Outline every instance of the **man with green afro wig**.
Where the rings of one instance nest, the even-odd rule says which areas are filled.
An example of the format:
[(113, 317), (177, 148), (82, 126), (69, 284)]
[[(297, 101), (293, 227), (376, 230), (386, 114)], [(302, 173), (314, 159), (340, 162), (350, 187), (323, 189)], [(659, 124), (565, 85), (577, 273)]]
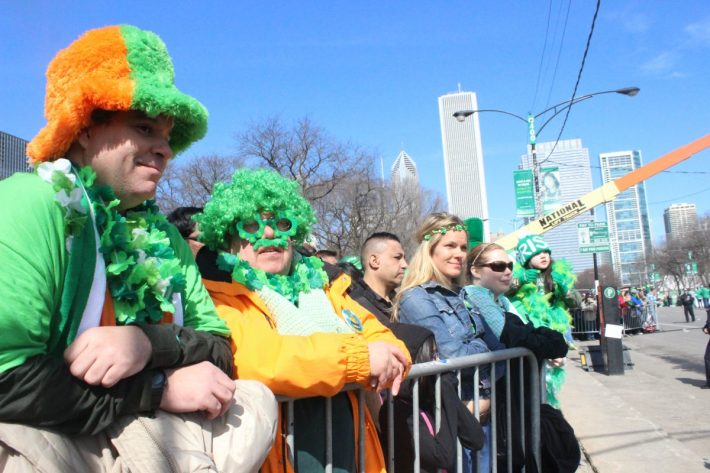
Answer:
[[(235, 377), (263, 382), (277, 395), (308, 399), (296, 401), (293, 407), (294, 443), (290, 460), (283, 457), (286, 447), (283, 432), (277, 432), (275, 444), (260, 471), (266, 473), (289, 471), (323, 471), (328, 463), (336, 473), (355, 471), (360, 432), (364, 432), (364, 453), (368, 471), (386, 471), (373, 419), (367, 416), (364, 429), (357, 430), (358, 419), (351, 407), (359, 402), (353, 392), (340, 392), (343, 386), (354, 383), (377, 392), (391, 387), (394, 395), (411, 361), (404, 345), (371, 313), (350, 297), (351, 278), (345, 273), (330, 274), (325, 271), (324, 261), (315, 256), (304, 256), (295, 249), (303, 243), (315, 221), (313, 209), (299, 191), (299, 183), (285, 179), (274, 171), (244, 169), (235, 172), (230, 182), (218, 184), (211, 199), (196, 220), (202, 233), (201, 238), (215, 252), (197, 260), (204, 283), (222, 318), (232, 331)], [(338, 446), (329, 460), (322, 446), (323, 434), (329, 425), (338, 436)], [(326, 401), (332, 405), (332, 419), (326, 420)]]
[[(311, 226), (316, 221), (314, 212), (308, 201), (301, 195), (298, 183), (287, 179), (274, 171), (262, 169), (257, 170), (243, 169), (233, 173), (231, 182), (216, 184), (211, 200), (206, 204), (204, 212), (196, 217), (201, 233), (201, 240), (214, 250), (227, 250), (234, 235), (252, 241), (259, 248), (259, 240), (263, 234), (263, 220), (260, 215), (265, 212), (270, 213), (280, 227), (275, 229), (281, 238), (277, 238), (278, 245), (284, 245), (288, 236), (297, 245), (301, 245), (309, 233)], [(248, 225), (254, 225), (255, 232), (248, 232)], [(284, 229), (290, 224), (290, 229)]]

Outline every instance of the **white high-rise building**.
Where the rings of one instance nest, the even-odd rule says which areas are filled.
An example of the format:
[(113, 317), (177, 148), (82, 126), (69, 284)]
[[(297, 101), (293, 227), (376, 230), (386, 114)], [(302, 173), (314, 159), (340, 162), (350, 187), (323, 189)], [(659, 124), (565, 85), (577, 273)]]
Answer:
[[(640, 285), (645, 283), (647, 279), (647, 271), (646, 262), (652, 247), (645, 183), (641, 182), (618, 195), (614, 200), (606, 204), (606, 211), (609, 228), (612, 264), (615, 273), (619, 278), (622, 285)], [(602, 180), (605, 184), (627, 174), (643, 165), (641, 153), (636, 150), (600, 153), (600, 160)]]
[(458, 111), (478, 109), (476, 94), (472, 92), (459, 92), (442, 95), (438, 98), (448, 205), (448, 211), (464, 219), (476, 216), (484, 221), (484, 237), (489, 235), (489, 218), (484, 166), (479, 123), (479, 114), (475, 113), (460, 123), (453, 115)]
[(399, 185), (418, 184), (418, 177), (416, 164), (406, 151), (402, 150), (397, 157), (392, 165), (390, 177), (393, 185), (397, 186)]
[(664, 210), (664, 221), (667, 240), (681, 238), (694, 231), (698, 230), (698, 225), (699, 227), (696, 204), (680, 203), (674, 204)]
[[(537, 143), (536, 148), (537, 159), (539, 167), (559, 167), (559, 181), (560, 201), (562, 205), (575, 200), (593, 190), (592, 178), (588, 149), (583, 147), (581, 139), (559, 140), (556, 147), (554, 142)], [(579, 273), (594, 266), (591, 254), (579, 254), (577, 224), (594, 220), (590, 214), (582, 214), (545, 233), (544, 238), (551, 247), (553, 259), (563, 258), (572, 264), (575, 273)], [(528, 149), (529, 154), (521, 156), (523, 169), (532, 169), (532, 155)], [(552, 150), (552, 155), (548, 156)]]

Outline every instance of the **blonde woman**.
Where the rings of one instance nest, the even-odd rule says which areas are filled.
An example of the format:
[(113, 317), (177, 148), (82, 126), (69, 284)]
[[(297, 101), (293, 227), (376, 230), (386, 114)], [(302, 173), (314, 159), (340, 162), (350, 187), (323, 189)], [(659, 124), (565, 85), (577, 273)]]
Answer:
[[(461, 288), (463, 284), (468, 243), (468, 236), (463, 222), (457, 216), (442, 212), (428, 215), (416, 233), (418, 245), (394, 302), (393, 320), (422, 326), (434, 332), (440, 358), (452, 358), (476, 354), (504, 348), (476, 311), (470, 309), (463, 296)], [(479, 384), (481, 421), (485, 424), (490, 404), (490, 368), (486, 365), (480, 369)], [(474, 396), (473, 373), (464, 371), (462, 378), (462, 398), (472, 410)], [(489, 471), (490, 456), (485, 449), (481, 453), (481, 472)]]

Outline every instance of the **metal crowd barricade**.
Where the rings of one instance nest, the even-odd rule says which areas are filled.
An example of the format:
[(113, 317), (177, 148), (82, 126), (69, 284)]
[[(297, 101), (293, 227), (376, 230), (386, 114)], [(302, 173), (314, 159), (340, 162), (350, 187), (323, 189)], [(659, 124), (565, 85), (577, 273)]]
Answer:
[(597, 321), (596, 310), (592, 312), (591, 311), (585, 311), (580, 308), (575, 308), (570, 311), (572, 316), (572, 334), (576, 336), (587, 335), (598, 335), (600, 332)]
[(641, 307), (625, 307), (621, 309), (621, 313), (623, 324), (623, 330), (624, 334), (636, 334), (641, 332), (648, 315), (648, 307), (645, 305)]
[[(474, 386), (478, 386), (480, 368), (487, 365), (491, 367), (491, 380), (497, 379), (497, 371), (505, 364), (504, 374), (498, 373), (504, 380), (506, 409), (505, 424), (507, 434), (505, 471), (512, 471), (513, 452), (511, 407), (514, 400), (519, 403), (520, 444), (524, 455), (532, 455), (536, 464), (540, 466), (540, 413), (541, 391), (540, 374), (535, 356), (528, 350), (520, 347), (464, 357), (413, 365), (406, 379), (413, 380), (413, 421), (414, 473), (420, 473), (419, 404), (419, 381), (422, 377), (435, 376), (435, 432), (439, 432), (441, 420), (441, 373), (456, 372), (459, 379), (459, 395), (461, 387), (462, 370), (474, 368), (473, 378)], [(358, 433), (358, 472), (365, 473), (365, 392), (359, 385), (348, 385), (342, 391), (356, 390), (358, 398)], [(394, 435), (409, 435), (409, 432), (394, 432), (393, 397), (388, 390), (384, 401), (388, 408), (385, 440), (387, 444), (387, 472), (395, 472)], [(491, 404), (490, 410), (491, 434), (491, 471), (495, 473), (499, 471), (497, 463), (497, 440), (496, 389), (502, 387), (491, 381)], [(286, 404), (286, 440), (289, 458), (293, 464), (294, 438), (294, 399), (277, 395), (279, 401)], [(332, 404), (330, 398), (326, 398), (326, 473), (332, 473), (333, 445), (332, 418)], [(513, 396), (511, 392), (511, 360), (519, 360), (518, 385), (522, 391)], [(462, 473), (462, 446), (457, 441), (457, 472)], [(475, 417), (480, 418), (478, 403), (479, 395), (478, 389), (474, 389)], [(529, 412), (526, 412), (526, 397), (529, 401)], [(526, 431), (526, 421), (529, 417), (529, 427)], [(526, 444), (526, 435), (531, 437)], [(480, 462), (478, 453), (475, 461)], [(480, 464), (475, 471), (480, 471)]]

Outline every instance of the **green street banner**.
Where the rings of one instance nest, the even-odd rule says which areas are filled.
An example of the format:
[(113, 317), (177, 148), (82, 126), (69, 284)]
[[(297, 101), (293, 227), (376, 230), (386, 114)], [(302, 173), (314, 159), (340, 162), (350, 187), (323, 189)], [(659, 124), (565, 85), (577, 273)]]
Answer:
[(544, 167), (540, 169), (540, 187), (543, 212), (546, 214), (558, 209), (561, 205), (560, 176), (559, 167)]
[(514, 182), (516, 201), (516, 215), (518, 218), (525, 217), (535, 217), (535, 212), (534, 190), (533, 181), (533, 175), (532, 170), (528, 169), (514, 171)]

